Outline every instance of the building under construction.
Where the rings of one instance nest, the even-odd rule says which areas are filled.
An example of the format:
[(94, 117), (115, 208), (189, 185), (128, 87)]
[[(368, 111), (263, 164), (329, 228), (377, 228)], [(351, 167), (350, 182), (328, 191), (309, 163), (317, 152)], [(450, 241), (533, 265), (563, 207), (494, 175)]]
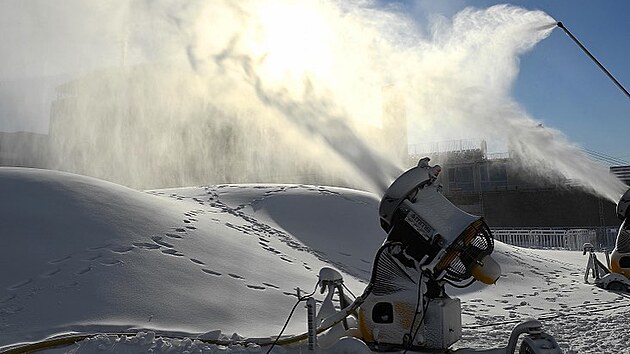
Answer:
[[(587, 192), (573, 181), (564, 179), (551, 180), (533, 175), (521, 167), (509, 153), (499, 154), (488, 154), (485, 141), (479, 140), (458, 140), (433, 144), (429, 146), (410, 146), (410, 165), (416, 163), (422, 156), (429, 156), (432, 162), (440, 164), (443, 168), (440, 176), (443, 192), (450, 200), (461, 208), (471, 213), (484, 216), (487, 222), (493, 229), (517, 228), (536, 229), (582, 229), (596, 230), (598, 243), (609, 246), (620, 223), (615, 214), (616, 204)], [(609, 169), (628, 185), (630, 181), (630, 166), (619, 166)]]

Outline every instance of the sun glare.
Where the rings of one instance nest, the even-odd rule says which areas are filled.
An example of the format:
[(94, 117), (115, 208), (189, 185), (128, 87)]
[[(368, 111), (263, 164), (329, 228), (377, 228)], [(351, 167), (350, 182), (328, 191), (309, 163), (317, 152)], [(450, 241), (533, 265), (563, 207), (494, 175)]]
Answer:
[(330, 25), (326, 20), (326, 16), (320, 8), (304, 3), (298, 3), (290, 1), (277, 1), (260, 7), (256, 15), (261, 24), (256, 30), (255, 39), (252, 48), (256, 56), (261, 59), (261, 64), (269, 79), (276, 81), (301, 81), (305, 76), (312, 77), (328, 76), (332, 63), (331, 43), (333, 39)]

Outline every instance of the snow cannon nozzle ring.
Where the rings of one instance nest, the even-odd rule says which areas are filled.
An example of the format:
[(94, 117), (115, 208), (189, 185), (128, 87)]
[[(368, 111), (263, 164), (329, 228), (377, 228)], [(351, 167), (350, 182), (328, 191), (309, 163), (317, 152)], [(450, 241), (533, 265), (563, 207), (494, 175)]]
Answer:
[(559, 21), (555, 24), (560, 28), (564, 28), (564, 26), (562, 22), (560, 21)]

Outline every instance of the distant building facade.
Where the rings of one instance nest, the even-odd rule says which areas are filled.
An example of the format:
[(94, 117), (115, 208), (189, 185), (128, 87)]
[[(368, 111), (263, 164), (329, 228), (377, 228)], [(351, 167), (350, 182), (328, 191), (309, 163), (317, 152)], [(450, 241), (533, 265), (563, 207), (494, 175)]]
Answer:
[(0, 166), (30, 167), (37, 168), (45, 168), (47, 163), (48, 145), (49, 144), (48, 135), (28, 132), (0, 132)]
[[(606, 229), (619, 227), (620, 222), (616, 216), (614, 203), (586, 192), (568, 180), (550, 180), (539, 177), (520, 167), (516, 159), (507, 154), (487, 154), (485, 141), (456, 141), (443, 143), (442, 147), (433, 153), (423, 151), (413, 146), (409, 149), (416, 154), (411, 154), (409, 164), (415, 164), (418, 158), (429, 155), (432, 163), (440, 164), (443, 168), (439, 181), (443, 186), (443, 193), (454, 203), (466, 211), (478, 215), (484, 216), (489, 226), (496, 228), (517, 228), (521, 227), (542, 228), (577, 228), (581, 227)], [(628, 184), (628, 167), (615, 167), (610, 170)]]
[(625, 184), (630, 185), (630, 166), (613, 166), (609, 168), (611, 172), (612, 173), (617, 176), (620, 180), (624, 182)]

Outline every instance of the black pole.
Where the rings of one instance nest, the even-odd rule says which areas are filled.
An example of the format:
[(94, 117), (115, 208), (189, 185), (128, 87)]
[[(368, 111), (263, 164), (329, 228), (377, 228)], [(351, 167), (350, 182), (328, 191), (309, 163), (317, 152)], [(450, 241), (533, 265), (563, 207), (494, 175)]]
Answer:
[(623, 86), (619, 81), (615, 79), (611, 73), (589, 52), (571, 32), (564, 26), (562, 22), (557, 22), (557, 26), (562, 29), (563, 29), (566, 34), (588, 55), (599, 67), (626, 95), (630, 100), (630, 93)]

